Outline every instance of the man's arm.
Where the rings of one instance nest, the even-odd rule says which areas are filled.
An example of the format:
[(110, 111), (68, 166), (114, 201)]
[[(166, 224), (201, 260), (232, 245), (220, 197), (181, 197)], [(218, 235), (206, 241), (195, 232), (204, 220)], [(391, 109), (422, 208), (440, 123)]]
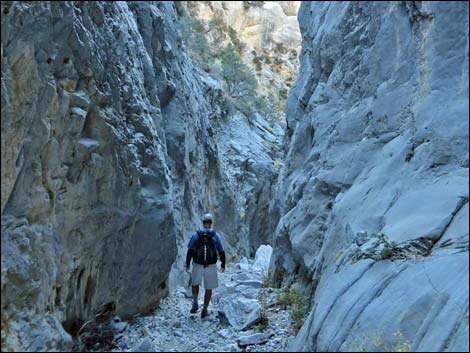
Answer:
[(221, 261), (221, 268), (225, 269), (226, 262), (226, 258), (225, 251), (221, 251), (223, 252), (219, 252), (220, 259)]
[(187, 252), (186, 259), (186, 269), (189, 270), (191, 262), (192, 259), (194, 254), (194, 250), (190, 248), (189, 247)]
[(194, 255), (194, 249), (197, 233), (194, 233), (191, 237), (191, 238), (188, 244), (188, 249), (186, 259), (186, 270), (189, 271), (191, 261)]
[(217, 250), (221, 261), (221, 268), (224, 269), (225, 269), (226, 263), (226, 256), (222, 243), (221, 238), (219, 233), (217, 233), (215, 237), (215, 241)]

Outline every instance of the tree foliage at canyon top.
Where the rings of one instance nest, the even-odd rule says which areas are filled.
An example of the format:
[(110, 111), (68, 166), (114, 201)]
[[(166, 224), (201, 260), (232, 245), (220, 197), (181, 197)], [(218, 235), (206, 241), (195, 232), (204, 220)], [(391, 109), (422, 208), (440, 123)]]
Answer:
[[(195, 64), (221, 82), (228, 99), (233, 107), (248, 117), (257, 111), (271, 121), (277, 119), (284, 109), (284, 105), (280, 100), (286, 99), (285, 94), (277, 94), (261, 95), (258, 91), (258, 81), (255, 73), (243, 60), (240, 54), (243, 49), (243, 45), (237, 37), (234, 29), (230, 27), (226, 30), (220, 18), (215, 17), (211, 19), (206, 27), (204, 23), (193, 15), (185, 14), (180, 17), (182, 38), (187, 51)], [(209, 31), (211, 35), (211, 40), (207, 40)]]

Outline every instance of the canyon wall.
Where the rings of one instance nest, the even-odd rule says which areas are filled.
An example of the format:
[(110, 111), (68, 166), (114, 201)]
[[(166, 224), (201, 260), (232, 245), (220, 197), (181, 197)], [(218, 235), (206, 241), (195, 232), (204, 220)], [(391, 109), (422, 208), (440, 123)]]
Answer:
[(183, 252), (190, 233), (200, 225), (200, 215), (209, 211), (215, 214), (217, 229), (223, 234), (228, 254), (245, 253), (248, 246), (238, 231), (240, 222), (233, 188), (224, 172), (212, 124), (225, 117), (221, 88), (195, 68), (184, 50), (178, 28), (178, 14), (173, 2), (2, 2), (2, 120), (1, 143), (2, 277), (2, 350), (35, 350), (68, 349), (71, 343), (70, 334), (105, 307), (124, 318), (151, 310), (167, 292), (170, 285), (178, 280), (177, 273), (167, 280), (178, 254)]
[(468, 189), (469, 96), (468, 3), (458, 2), (303, 2), (298, 16), (302, 35), (301, 68), (288, 98), (286, 144), (288, 149), (285, 165), (281, 172), (280, 200), (281, 218), (276, 230), (274, 270), (276, 282), (296, 286), (312, 296), (309, 314), (291, 349), (305, 351), (397, 350), (398, 344), (417, 351), (468, 351), (469, 256)]

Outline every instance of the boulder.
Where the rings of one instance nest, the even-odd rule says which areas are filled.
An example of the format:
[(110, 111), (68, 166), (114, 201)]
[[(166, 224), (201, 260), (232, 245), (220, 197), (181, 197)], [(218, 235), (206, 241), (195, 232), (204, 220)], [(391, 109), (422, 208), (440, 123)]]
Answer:
[(271, 257), (273, 252), (273, 248), (269, 245), (261, 245), (257, 250), (255, 256), (252, 267), (257, 270), (259, 270), (263, 272), (263, 273), (267, 273), (271, 259)]
[(242, 346), (261, 344), (265, 343), (268, 341), (268, 337), (263, 333), (257, 333), (255, 334), (245, 335), (238, 338), (237, 342), (239, 346), (244, 347)]
[(260, 320), (261, 310), (258, 300), (246, 298), (238, 293), (233, 294), (222, 297), (219, 302), (219, 310), (227, 320), (231, 326), (238, 330), (246, 329)]
[(256, 252), (254, 262), (252, 266), (254, 270), (260, 271), (263, 275), (267, 275), (271, 258), (273, 252), (273, 248), (269, 245), (261, 245)]
[(125, 322), (112, 322), (111, 325), (114, 331), (115, 331), (119, 333), (123, 332), (127, 327), (129, 325)]

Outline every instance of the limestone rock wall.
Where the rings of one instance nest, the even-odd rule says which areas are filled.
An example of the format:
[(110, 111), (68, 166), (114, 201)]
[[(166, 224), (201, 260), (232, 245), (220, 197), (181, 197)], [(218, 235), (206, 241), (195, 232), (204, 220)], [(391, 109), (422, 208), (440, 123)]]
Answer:
[(285, 166), (281, 172), (281, 219), (277, 227), (273, 265), (276, 270), (275, 279), (285, 285), (297, 282), (312, 295), (309, 315), (291, 348), (306, 351), (330, 351), (392, 349), (405, 342), (413, 350), (447, 351), (468, 350), (468, 277), (469, 273), (468, 174), (469, 109), (468, 92), (468, 3), (458, 2), (303, 2), (298, 15), (302, 36), (301, 68), (288, 98)]
[(223, 170), (212, 124), (225, 114), (219, 107), (220, 88), (202, 77), (183, 51), (175, 5), (171, 2), (75, 2), (2, 2), (2, 34), (1, 49), (2, 71), (1, 169), (2, 251), (2, 350), (21, 350), (32, 351), (70, 348), (70, 337), (63, 326), (71, 333), (106, 304), (113, 303), (117, 315), (124, 318), (151, 310), (168, 290), (176, 275), (168, 281), (168, 275), (189, 234), (200, 222), (200, 214), (214, 211), (218, 229), (226, 237), (228, 250), (234, 252), (244, 244), (237, 231), (238, 221), (233, 192)]
[(217, 128), (221, 160), (224, 166), (225, 172), (234, 188), (238, 215), (240, 222), (239, 233), (242, 239), (247, 242), (244, 249), (247, 255), (253, 256), (261, 244), (272, 244), (274, 231), (279, 220), (278, 183), (278, 177), (283, 158), (282, 143), (284, 128), (277, 122), (272, 128), (263, 116), (255, 114), (249, 120), (239, 112), (237, 112), (227, 119), (220, 121)]

